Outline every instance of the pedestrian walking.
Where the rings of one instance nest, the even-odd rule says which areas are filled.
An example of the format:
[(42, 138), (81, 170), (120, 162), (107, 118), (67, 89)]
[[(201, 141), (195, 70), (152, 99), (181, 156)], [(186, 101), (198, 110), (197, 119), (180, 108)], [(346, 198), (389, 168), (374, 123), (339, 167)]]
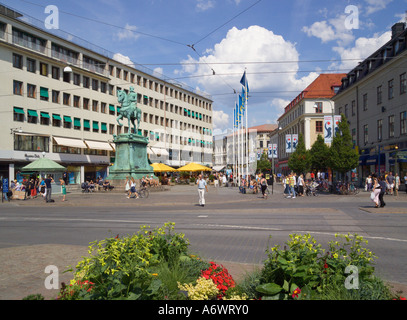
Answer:
[(199, 205), (203, 207), (205, 204), (205, 191), (208, 192), (207, 184), (205, 180), (202, 178), (202, 174), (199, 174), (198, 181), (197, 179), (198, 191), (199, 201)]
[(62, 201), (66, 201), (66, 184), (64, 179), (62, 178), (59, 179), (60, 181), (62, 191), (62, 195), (63, 195)]
[(125, 185), (125, 193), (129, 194), (130, 186), (130, 180), (128, 176), (126, 176)]
[(52, 192), (51, 183), (55, 182), (54, 181), (53, 177), (50, 175), (48, 175), (44, 180), (46, 189), (45, 194), (46, 192), (45, 201), (48, 202), (53, 202), (51, 198)]
[(381, 187), (378, 181), (377, 177), (374, 176), (373, 179), (373, 189), (371, 197), (372, 201), (375, 203), (375, 208), (378, 208), (379, 206), (379, 196), (381, 191)]
[(301, 174), (298, 178), (298, 193), (300, 196), (304, 196), (304, 183), (303, 174)]
[(386, 192), (387, 185), (386, 182), (385, 177), (381, 176), (379, 179), (379, 184), (381, 188), (379, 196), (380, 206), (381, 207), (383, 207), (387, 204), (384, 201), (384, 195)]
[(293, 176), (293, 174), (289, 174), (286, 181), (288, 191), (288, 195), (287, 198), (296, 198), (295, 193), (295, 180)]
[(389, 173), (386, 178), (386, 179), (385, 183), (386, 182), (388, 186), (388, 188), (390, 191), (390, 195), (393, 195), (394, 183), (394, 175), (393, 177), (392, 172), (389, 172)]
[(263, 173), (261, 180), (260, 179), (261, 191), (264, 199), (267, 199), (267, 195), (266, 191), (268, 186), (267, 180), (265, 178)]
[(407, 172), (404, 177), (405, 191), (407, 195)]
[(128, 192), (129, 192), (127, 198), (130, 199), (128, 198), (134, 198), (134, 196), (132, 197), (132, 194), (135, 194), (137, 200), (139, 197), (139, 195), (136, 190), (136, 183), (134, 177), (131, 177), (130, 180), (130, 188)]
[(400, 184), (400, 178), (398, 174), (396, 172), (395, 177), (395, 184), (394, 195), (397, 196), (398, 196), (398, 192)]
[(288, 177), (283, 175), (282, 177), (283, 193), (286, 198), (289, 193), (289, 190)]

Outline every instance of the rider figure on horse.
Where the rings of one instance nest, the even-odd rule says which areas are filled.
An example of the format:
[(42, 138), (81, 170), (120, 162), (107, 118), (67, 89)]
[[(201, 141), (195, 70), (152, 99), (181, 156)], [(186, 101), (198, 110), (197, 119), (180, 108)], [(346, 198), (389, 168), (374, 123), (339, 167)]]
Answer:
[[(133, 125), (134, 129), (136, 133), (140, 123), (141, 114), (141, 110), (137, 106), (137, 94), (134, 90), (134, 87), (131, 86), (128, 95), (123, 91), (119, 92), (119, 101), (122, 106), (119, 112), (119, 117), (118, 115), (117, 121), (119, 125), (123, 125), (118, 121), (126, 117), (129, 121), (129, 127), (130, 125), (130, 120)], [(135, 125), (134, 120), (137, 120), (137, 126)]]

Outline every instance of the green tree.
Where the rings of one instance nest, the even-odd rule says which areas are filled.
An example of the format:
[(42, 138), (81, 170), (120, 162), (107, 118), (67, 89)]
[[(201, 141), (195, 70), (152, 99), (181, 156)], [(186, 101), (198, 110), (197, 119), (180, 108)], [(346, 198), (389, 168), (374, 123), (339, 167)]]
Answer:
[(328, 168), (330, 164), (330, 151), (329, 147), (325, 144), (324, 137), (323, 139), (322, 135), (318, 135), (316, 140), (312, 146), (309, 152), (310, 152), (310, 156), (311, 168), (315, 170), (321, 170), (321, 171)]
[(303, 134), (299, 134), (298, 142), (297, 145), (296, 149), (291, 155), (288, 161), (288, 165), (291, 170), (298, 174), (304, 173), (310, 170), (311, 164), (310, 159), (310, 155), (309, 151), (306, 150), (304, 141)]
[(341, 113), (341, 120), (338, 126), (338, 133), (335, 134), (330, 148), (330, 166), (333, 170), (337, 171), (342, 174), (343, 174), (355, 168), (359, 165), (359, 156), (355, 149), (354, 149), (351, 135), (346, 117)]
[(268, 154), (266, 152), (262, 152), (264, 153), (262, 154), (260, 160), (257, 161), (257, 169), (260, 173), (261, 172), (265, 170), (270, 170), (271, 168), (271, 164), (269, 160), (268, 159)]

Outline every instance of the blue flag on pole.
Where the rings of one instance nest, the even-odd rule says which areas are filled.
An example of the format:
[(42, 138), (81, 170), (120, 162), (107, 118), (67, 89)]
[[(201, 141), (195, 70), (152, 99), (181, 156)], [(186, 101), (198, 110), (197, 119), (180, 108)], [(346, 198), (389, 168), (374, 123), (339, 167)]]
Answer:
[(244, 114), (245, 108), (245, 102), (242, 97), (243, 96), (239, 95), (239, 103), (240, 113), (243, 117)]
[(246, 71), (245, 71), (240, 81), (240, 82), (244, 88), (247, 88), (247, 93), (249, 92), (249, 88), (246, 76)]

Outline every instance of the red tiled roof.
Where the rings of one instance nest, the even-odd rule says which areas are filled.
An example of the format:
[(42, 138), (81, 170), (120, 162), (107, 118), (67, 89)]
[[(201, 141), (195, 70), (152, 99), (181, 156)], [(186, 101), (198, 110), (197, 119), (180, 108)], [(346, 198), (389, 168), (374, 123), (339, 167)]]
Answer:
[(257, 132), (271, 132), (277, 129), (277, 124), (265, 124), (257, 126), (253, 127), (250, 127), (249, 130), (257, 130)]
[(305, 94), (304, 98), (332, 98), (335, 94), (333, 87), (337, 86), (341, 86), (341, 82), (342, 78), (346, 77), (346, 74), (322, 74), (316, 79), (304, 90)]
[(284, 114), (290, 110), (294, 106), (303, 99), (313, 99), (324, 98), (331, 99), (335, 94), (334, 87), (340, 87), (342, 82), (341, 83), (342, 78), (346, 77), (346, 74), (340, 73), (342, 74), (321, 74), (305, 89), (294, 99), (285, 108)]

